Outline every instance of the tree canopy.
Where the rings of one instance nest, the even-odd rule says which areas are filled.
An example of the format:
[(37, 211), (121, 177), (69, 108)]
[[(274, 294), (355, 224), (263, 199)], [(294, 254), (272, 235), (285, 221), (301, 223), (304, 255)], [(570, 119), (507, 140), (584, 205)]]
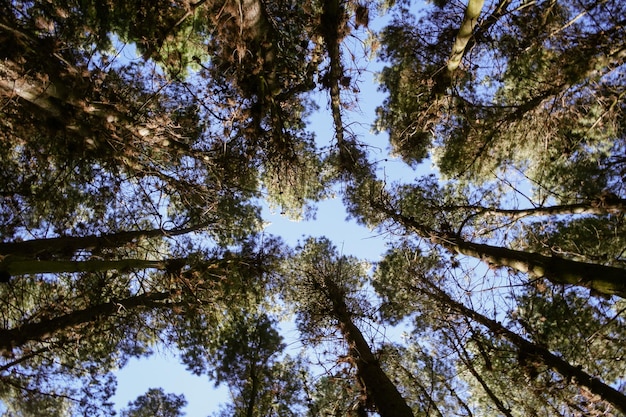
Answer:
[[(626, 121), (626, 3), (620, 0), (457, 0), (360, 2), (352, 0), (43, 1), (0, 0), (0, 373), (0, 412), (4, 416), (183, 416), (187, 400), (156, 386), (126, 405), (113, 403), (117, 371), (131, 360), (164, 348), (174, 352), (188, 371), (229, 388), (230, 398), (213, 416), (237, 416), (618, 416), (626, 413)], [(381, 258), (366, 260), (323, 235), (333, 226), (315, 220), (317, 203), (332, 198), (341, 200), (350, 219), (369, 229)], [(265, 206), (293, 220), (312, 222), (316, 235), (291, 246), (266, 232)], [(363, 129), (360, 107), (372, 104), (376, 110)], [(402, 176), (387, 170), (392, 159), (403, 166)], [(375, 94), (368, 78), (373, 70), (379, 92)], [(322, 114), (330, 126), (313, 121)]]

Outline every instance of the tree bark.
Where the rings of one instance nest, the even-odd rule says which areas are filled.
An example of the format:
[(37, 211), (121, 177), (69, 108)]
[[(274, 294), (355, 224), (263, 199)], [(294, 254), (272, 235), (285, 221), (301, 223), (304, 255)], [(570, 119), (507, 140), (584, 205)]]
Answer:
[(491, 266), (502, 267), (508, 267), (524, 273), (528, 273), (540, 278), (545, 278), (556, 284), (581, 286), (605, 295), (616, 295), (626, 299), (626, 269), (598, 264), (575, 261), (555, 256), (548, 256), (537, 253), (521, 251), (495, 246), (470, 242), (456, 235), (440, 232), (419, 223), (410, 217), (404, 216), (388, 208), (383, 208), (384, 212), (401, 225), (436, 244), (443, 246), (450, 251), (480, 259)]
[(412, 411), (395, 386), (381, 368), (379, 362), (358, 327), (353, 323), (352, 318), (344, 299), (343, 293), (330, 277), (325, 277), (324, 282), (328, 292), (328, 296), (333, 308), (333, 314), (338, 321), (340, 330), (349, 346), (349, 354), (356, 366), (358, 376), (368, 395), (375, 405), (377, 410), (381, 417), (413, 417)]
[(519, 251), (507, 248), (469, 242), (462, 239), (457, 238), (443, 243), (445, 247), (462, 254), (480, 259), (491, 265), (501, 267), (509, 267), (521, 272), (529, 273), (536, 277), (545, 278), (556, 284), (581, 286), (606, 295), (616, 295), (626, 299), (626, 269), (565, 259), (555, 256), (546, 256), (538, 253)]
[(458, 68), (462, 59), (466, 46), (472, 35), (473, 30), (476, 25), (485, 0), (468, 0), (468, 4), (465, 12), (464, 19), (457, 34), (447, 66), (448, 71), (452, 72)]
[(444, 206), (436, 208), (449, 212), (468, 210), (476, 211), (475, 216), (490, 215), (505, 216), (515, 220), (525, 217), (532, 216), (573, 215), (585, 214), (602, 215), (613, 213), (617, 214), (626, 212), (626, 199), (617, 198), (606, 200), (601, 197), (590, 202), (558, 205), (543, 207), (536, 207), (525, 209), (507, 209), (493, 208), (474, 205), (456, 206)]
[(196, 231), (207, 225), (202, 223), (201, 225), (167, 230), (163, 229), (156, 229), (120, 232), (109, 234), (104, 234), (99, 236), (93, 235), (77, 237), (65, 236), (53, 238), (34, 239), (25, 241), (15, 242), (0, 242), (0, 255), (11, 255), (36, 258), (45, 258), (57, 255), (68, 257), (80, 250), (87, 250), (92, 251), (107, 248), (117, 248), (138, 240), (142, 238), (165, 237), (178, 236)]
[(84, 324), (92, 321), (101, 316), (109, 316), (123, 309), (129, 310), (145, 307), (164, 307), (167, 305), (162, 302), (172, 295), (168, 292), (162, 292), (158, 293), (147, 293), (131, 297), (121, 300), (95, 305), (47, 320), (27, 324), (11, 329), (0, 329), (0, 353), (10, 353), (13, 349), (21, 347), (30, 341), (43, 341), (66, 329)]
[[(428, 288), (427, 293), (446, 308), (471, 319), (484, 326), (491, 331), (493, 335), (501, 336), (510, 342), (526, 355), (538, 360), (567, 379), (573, 381), (576, 385), (585, 387), (591, 392), (599, 396), (622, 412), (626, 414), (626, 395), (604, 383), (600, 379), (590, 375), (584, 371), (579, 366), (575, 366), (543, 347), (529, 341), (497, 322), (477, 312), (454, 300), (447, 294), (433, 285), (426, 284)], [(414, 290), (422, 292), (421, 288)]]
[(0, 263), (0, 275), (11, 277), (31, 274), (60, 273), (93, 272), (115, 270), (122, 271), (152, 268), (162, 270), (167, 270), (173, 265), (185, 264), (185, 260), (179, 259), (157, 260), (132, 259), (110, 260), (89, 259), (84, 261), (62, 260), (39, 260), (27, 259), (19, 257), (7, 256)]
[(344, 143), (344, 128), (341, 113), (340, 82), (343, 75), (343, 70), (341, 60), (340, 43), (343, 37), (341, 23), (345, 21), (345, 10), (338, 0), (326, 0), (324, 3), (324, 8), (321, 20), (321, 30), (323, 39), (326, 46), (330, 62), (330, 68), (328, 74), (328, 84), (331, 100), (331, 110), (337, 143), (341, 150)]

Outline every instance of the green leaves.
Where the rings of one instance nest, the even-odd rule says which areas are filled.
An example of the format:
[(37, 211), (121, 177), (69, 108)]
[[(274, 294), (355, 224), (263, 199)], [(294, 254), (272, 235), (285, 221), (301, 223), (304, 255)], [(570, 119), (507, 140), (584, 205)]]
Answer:
[(186, 414), (180, 409), (184, 408), (187, 402), (183, 395), (167, 394), (160, 388), (150, 388), (147, 392), (128, 404), (128, 408), (121, 413), (122, 417), (181, 417)]
[[(361, 40), (364, 5), (342, 1), (212, 1), (42, 2), (5, 1), (0, 23), (0, 281), (7, 281), (0, 289), (0, 396), (10, 415), (100, 415), (112, 412), (113, 370), (161, 345), (176, 348), (188, 370), (229, 386), (232, 399), (217, 415), (278, 416), (337, 414), (506, 416), (615, 413), (624, 408), (624, 395), (619, 391), (623, 369), (624, 187), (624, 3), (618, 0), (463, 3), (437, 1), (424, 7), (409, 1), (385, 2), (393, 14), (379, 33), (374, 18), (367, 27), (371, 41)], [(351, 215), (383, 238), (389, 249), (377, 264), (346, 255), (327, 238), (307, 238), (295, 248), (286, 248), (278, 239), (261, 234), (263, 203), (293, 219), (314, 219), (315, 202), (339, 194)], [(387, 95), (370, 124), (389, 135), (390, 151), (414, 172), (397, 178), (367, 137), (362, 135), (348, 113), (370, 98), (359, 78), (368, 72), (360, 41), (380, 45), (380, 89)], [(185, 398), (153, 388), (128, 406), (124, 416), (181, 416)], [(327, 111), (333, 122), (331, 139), (307, 122), (313, 111)], [(282, 318), (296, 316), (297, 340), (285, 339)], [(312, 348), (318, 349), (325, 370), (310, 369)], [(303, 348), (302, 356), (288, 356), (294, 344)], [(421, 169), (430, 156), (434, 169), (427, 174)]]

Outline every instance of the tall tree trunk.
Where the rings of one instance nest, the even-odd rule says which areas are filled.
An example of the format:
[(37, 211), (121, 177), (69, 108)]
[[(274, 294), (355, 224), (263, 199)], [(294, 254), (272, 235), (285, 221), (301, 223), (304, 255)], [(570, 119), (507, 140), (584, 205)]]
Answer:
[(3, 281), (8, 281), (11, 277), (32, 274), (59, 273), (93, 272), (114, 270), (121, 271), (148, 269), (168, 270), (180, 265), (184, 265), (186, 261), (182, 259), (154, 260), (134, 259), (108, 260), (91, 259), (83, 261), (63, 260), (39, 260), (27, 259), (19, 257), (7, 256), (0, 263), (0, 275)]
[(457, 69), (462, 59), (467, 44), (477, 23), (481, 11), (485, 0), (468, 0), (468, 4), (466, 8), (464, 19), (457, 34), (447, 66), (448, 71), (452, 72)]
[(401, 225), (436, 244), (440, 245), (451, 251), (480, 259), (491, 266), (512, 268), (518, 271), (547, 279), (556, 284), (581, 286), (606, 295), (616, 295), (626, 299), (626, 269), (597, 264), (575, 261), (555, 256), (546, 256), (538, 253), (521, 251), (495, 246), (470, 242), (456, 235), (440, 232), (419, 223), (411, 217), (404, 216), (388, 208), (383, 208), (384, 212)]
[(446, 212), (469, 211), (473, 211), (476, 213), (471, 217), (486, 215), (506, 216), (514, 220), (530, 216), (574, 215), (584, 214), (603, 215), (613, 213), (617, 214), (626, 212), (626, 199), (622, 199), (618, 197), (613, 198), (604, 196), (601, 196), (596, 199), (588, 202), (541, 207), (536, 207), (525, 209), (504, 209), (487, 207), (475, 205), (441, 206), (436, 208)]
[(118, 248), (142, 238), (165, 237), (177, 236), (197, 231), (208, 224), (201, 224), (184, 228), (177, 228), (168, 230), (162, 229), (155, 229), (121, 232), (108, 234), (104, 234), (99, 236), (93, 235), (77, 237), (66, 236), (53, 238), (35, 239), (17, 242), (0, 242), (0, 255), (6, 256), (11, 255), (30, 257), (37, 259), (48, 258), (55, 255), (59, 255), (68, 257), (80, 250), (87, 250), (91, 251), (108, 248)]
[(345, 9), (340, 0), (325, 0), (323, 12), (321, 19), (321, 31), (330, 61), (330, 67), (327, 77), (331, 100), (331, 110), (335, 131), (336, 138), (339, 148), (343, 147), (344, 139), (344, 129), (341, 114), (340, 81), (343, 76), (343, 69), (341, 61), (340, 43), (343, 37), (343, 28), (346, 18), (345, 13)]
[[(432, 284), (425, 282), (427, 288), (426, 293), (435, 300), (441, 303), (445, 308), (479, 323), (489, 329), (493, 335), (497, 335), (506, 339), (526, 355), (541, 362), (567, 379), (587, 389), (615, 407), (622, 412), (626, 414), (626, 395), (604, 383), (598, 378), (583, 371), (581, 367), (573, 365), (545, 348), (525, 339), (507, 328), (500, 323), (481, 314), (452, 299), (449, 295)], [(415, 291), (424, 292), (424, 290), (415, 287)]]
[(475, 243), (456, 238), (452, 240), (447, 240), (442, 244), (449, 249), (465, 255), (480, 259), (491, 265), (501, 267), (509, 267), (521, 272), (529, 273), (537, 277), (544, 277), (556, 284), (581, 286), (606, 295), (616, 295), (626, 299), (626, 269), (596, 264), (575, 261), (553, 256), (547, 256), (532, 252), (519, 251), (507, 248)]
[(64, 330), (90, 322), (101, 316), (109, 316), (121, 310), (127, 310), (138, 309), (144, 307), (154, 308), (168, 306), (162, 302), (172, 295), (168, 292), (161, 292), (159, 293), (147, 293), (130, 297), (123, 299), (95, 305), (60, 316), (35, 323), (24, 324), (12, 329), (0, 329), (0, 353), (9, 353), (15, 348), (19, 348), (30, 341), (43, 341)]
[(353, 323), (352, 318), (344, 299), (344, 295), (340, 288), (334, 283), (330, 277), (325, 277), (324, 282), (328, 292), (329, 300), (332, 304), (334, 317), (339, 321), (339, 327), (349, 347), (349, 354), (357, 368), (358, 376), (368, 395), (375, 405), (377, 410), (381, 417), (413, 417), (412, 411), (395, 386), (382, 369), (379, 362), (358, 327)]

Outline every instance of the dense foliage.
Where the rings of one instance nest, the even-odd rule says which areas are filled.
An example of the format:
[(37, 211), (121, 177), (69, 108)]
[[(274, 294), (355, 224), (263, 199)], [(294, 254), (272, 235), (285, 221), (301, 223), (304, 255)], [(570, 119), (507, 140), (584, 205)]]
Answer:
[[(45, 1), (0, 1), (0, 411), (3, 416), (94, 416), (114, 414), (115, 370), (160, 348), (175, 351), (188, 371), (229, 387), (231, 398), (215, 416), (254, 416), (617, 416), (626, 414), (626, 187), (626, 3), (620, 0), (467, 0), (357, 2), (352, 0)], [(388, 246), (379, 260), (344, 255), (328, 238), (306, 238), (293, 248), (264, 232), (263, 204), (293, 219), (314, 221), (316, 202), (339, 195), (350, 216)], [(117, 411), (124, 416), (184, 416), (185, 398), (156, 387)], [(353, 118), (361, 103), (375, 96), (364, 80), (367, 64), (378, 67), (379, 90), (384, 95), (369, 126), (381, 136), (366, 142)], [(410, 174), (393, 179), (374, 150), (387, 147)], [(288, 349), (283, 330), (294, 322), (301, 352)], [(332, 138), (310, 122), (315, 113), (327, 113)]]

